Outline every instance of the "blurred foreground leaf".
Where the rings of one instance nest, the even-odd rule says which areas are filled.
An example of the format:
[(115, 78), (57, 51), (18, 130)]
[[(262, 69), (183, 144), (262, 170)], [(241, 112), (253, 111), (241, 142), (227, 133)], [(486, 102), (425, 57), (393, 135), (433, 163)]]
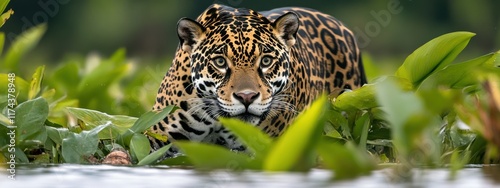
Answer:
[(318, 143), (317, 150), (324, 164), (335, 172), (334, 177), (337, 179), (347, 179), (357, 177), (361, 175), (365, 175), (370, 173), (375, 168), (375, 164), (373, 160), (364, 150), (360, 150), (353, 145), (353, 144), (349, 142), (344, 145), (338, 143), (328, 142), (323, 140)]
[[(321, 135), (325, 121), (325, 113), (327, 110), (327, 96), (323, 95), (312, 104), (310, 108), (300, 115), (297, 118), (294, 122), (283, 135), (279, 137), (270, 151), (264, 162), (264, 169), (270, 171), (280, 171), (303, 170), (304, 166), (298, 167), (311, 159), (312, 152)], [(307, 169), (309, 169), (311, 164), (305, 164)]]
[(222, 146), (217, 145), (213, 145), (195, 142), (176, 141), (175, 144), (177, 146), (185, 153), (190, 160), (197, 168), (204, 169), (225, 169), (236, 170), (249, 168), (252, 169), (258, 169), (261, 167), (257, 164), (254, 164), (252, 158), (242, 153), (237, 153), (233, 152)]
[(256, 158), (261, 159), (266, 156), (271, 146), (273, 140), (266, 134), (261, 130), (253, 125), (249, 124), (237, 119), (229, 119), (221, 118), (220, 121), (223, 125), (223, 126), (227, 128), (238, 137), (247, 148), (251, 150), (255, 154)]

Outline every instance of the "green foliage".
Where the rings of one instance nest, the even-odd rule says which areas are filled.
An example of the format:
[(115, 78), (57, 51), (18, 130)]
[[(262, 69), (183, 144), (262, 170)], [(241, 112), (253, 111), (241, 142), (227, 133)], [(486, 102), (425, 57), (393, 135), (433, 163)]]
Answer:
[(255, 153), (255, 158), (259, 160), (263, 159), (269, 151), (273, 140), (266, 134), (256, 127), (244, 122), (237, 119), (231, 119), (221, 118), (220, 121), (224, 126), (232, 132), (236, 134), (241, 141), (251, 152)]
[(264, 170), (275, 171), (284, 171), (293, 170), (299, 168), (303, 168), (307, 169), (311, 168), (312, 164), (307, 164), (312, 157), (313, 160), (313, 152), (321, 136), (325, 119), (326, 106), (327, 96), (322, 96), (317, 101), (312, 104), (310, 108), (298, 117), (290, 127), (275, 143), (265, 161), (264, 166)]
[(16, 137), (19, 141), (19, 146), (24, 149), (28, 147), (32, 144), (42, 145), (45, 141), (47, 137), (47, 132), (46, 132), (44, 124), (47, 118), (49, 111), (48, 105), (46, 101), (42, 98), (39, 98), (22, 103), (15, 108), (16, 113), (15, 120), (15, 126), (17, 126), (16, 133)]
[[(249, 169), (271, 171), (306, 171), (316, 167), (332, 169), (336, 179), (351, 178), (367, 174), (375, 168), (377, 163), (396, 162), (408, 167), (419, 166), (440, 166), (448, 163), (454, 170), (462, 168), (465, 164), (478, 162), (497, 163), (500, 156), (495, 155), (500, 151), (499, 134), (495, 129), (500, 116), (500, 90), (499, 51), (458, 63), (452, 63), (475, 34), (467, 32), (455, 32), (435, 38), (422, 46), (409, 55), (393, 76), (379, 76), (373, 82), (353, 91), (344, 92), (338, 96), (322, 96), (307, 110), (300, 115), (281, 137), (273, 139), (254, 126), (234, 119), (220, 119), (221, 123), (238, 137), (249, 150), (244, 152), (235, 152), (223, 147), (204, 143), (178, 141), (173, 143), (187, 155), (165, 160), (159, 164), (180, 165), (192, 165), (201, 169), (227, 169), (238, 170)], [(158, 83), (165, 71), (154, 72), (151, 68), (136, 70), (136, 64), (126, 58), (125, 49), (118, 49), (111, 57), (102, 59), (97, 56), (71, 58), (54, 68), (39, 66), (32, 75), (26, 76), (19, 72), (21, 60), (38, 42), (46, 29), (46, 25), (40, 25), (21, 34), (1, 58), (0, 84), (5, 85), (12, 83), (16, 86), (15, 104), (9, 103), (6, 87), (0, 87), (0, 134), (5, 135), (15, 127), (17, 142), (15, 153), (18, 162), (73, 163), (91, 163), (95, 158), (102, 159), (113, 149), (122, 148), (130, 153), (134, 164), (143, 165), (157, 164), (157, 160), (163, 157), (170, 145), (151, 153), (147, 135), (165, 141), (169, 139), (147, 130), (177, 108), (172, 106), (160, 111), (150, 111), (151, 104), (143, 101), (153, 101)], [(0, 152), (6, 157), (9, 153), (9, 137), (0, 137)], [(367, 68), (371, 78), (376, 78), (376, 66), (373, 62)], [(15, 124), (10, 123), (8, 111), (12, 107), (15, 111)], [(462, 129), (458, 125), (463, 123), (470, 125), (472, 130)], [(0, 51), (5, 40), (5, 35), (0, 33)], [(0, 1), (0, 9), (3, 13), (5, 1)], [(8, 73), (16, 73), (15, 80)], [(31, 80), (22, 79), (31, 76)]]
[[(14, 12), (13, 10), (9, 10), (5, 12), (4, 12), (6, 7), (10, 0), (0, 0), (0, 28), (1, 28)], [(2, 47), (0, 47), (0, 52), (2, 51)], [(0, 43), (4, 44), (3, 43), (3, 41), (0, 41)], [(2, 38), (1, 36), (2, 40), (3, 40), (3, 35)]]
[(471, 38), (476, 34), (468, 32), (455, 32), (447, 34), (441, 36), (428, 42), (416, 50), (410, 55), (406, 59), (401, 67), (396, 71), (396, 76), (407, 79), (412, 82), (414, 86), (418, 86), (426, 77), (438, 70), (440, 70), (451, 63), (466, 46)]
[(104, 124), (97, 127), (89, 131), (83, 131), (80, 133), (68, 133), (62, 141), (62, 155), (65, 161), (69, 163), (87, 163), (86, 159), (93, 155), (97, 152), (99, 142), (98, 135), (99, 132), (108, 126), (108, 124)]

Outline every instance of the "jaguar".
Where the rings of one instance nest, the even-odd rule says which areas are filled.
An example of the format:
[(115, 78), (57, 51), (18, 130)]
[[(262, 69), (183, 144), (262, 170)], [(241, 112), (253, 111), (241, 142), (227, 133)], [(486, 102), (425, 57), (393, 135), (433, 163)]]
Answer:
[[(176, 25), (179, 43), (171, 66), (164, 77), (159, 88), (153, 110), (161, 110), (167, 106), (174, 105), (180, 108), (168, 115), (161, 121), (151, 127), (150, 132), (156, 135), (167, 137), (167, 142), (149, 136), (152, 152), (172, 142), (183, 140), (216, 144), (234, 150), (241, 151), (246, 149), (232, 133), (223, 127), (217, 120), (222, 117), (237, 118), (255, 126), (274, 138), (282, 134), (298, 114), (307, 109), (314, 100), (323, 93), (356, 89), (367, 83), (359, 50), (353, 34), (342, 22), (327, 14), (308, 8), (288, 7), (259, 12), (244, 8), (235, 8), (219, 4), (215, 4), (208, 7), (196, 20), (181, 18)], [(178, 152), (177, 148), (171, 147), (165, 157), (172, 156)]]

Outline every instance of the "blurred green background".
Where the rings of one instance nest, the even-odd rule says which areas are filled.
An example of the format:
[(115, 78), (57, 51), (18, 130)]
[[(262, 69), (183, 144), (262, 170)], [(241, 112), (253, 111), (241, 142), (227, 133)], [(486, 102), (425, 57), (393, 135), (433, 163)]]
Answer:
[[(427, 41), (444, 33), (463, 30), (477, 33), (466, 52), (480, 55), (500, 48), (500, 1), (496, 0), (424, 0), (414, 1), (410, 0), (344, 1), (297, 0), (281, 1), (219, 0), (214, 1), (174, 0), (165, 1), (157, 0), (105, 0), (13, 0), (9, 6), (16, 12), (2, 29), (7, 35), (7, 47), (13, 37), (30, 27), (42, 22), (48, 22), (48, 30), (38, 46), (23, 62), (27, 69), (34, 69), (33, 64), (56, 64), (72, 54), (87, 54), (91, 52), (97, 52), (103, 55), (109, 55), (118, 48), (123, 47), (127, 49), (128, 57), (137, 58), (141, 64), (169, 63), (178, 42), (175, 29), (177, 21), (182, 17), (194, 18), (212, 3), (219, 3), (237, 7), (243, 7), (259, 10), (265, 10), (285, 6), (300, 6), (313, 8), (335, 16), (361, 36), (360, 31), (374, 36), (361, 40), (364, 51), (368, 52), (377, 61), (388, 61), (387, 58), (402, 58)], [(400, 10), (397, 14), (390, 13), (390, 18), (384, 17), (383, 11), (388, 12), (393, 5)], [(373, 15), (383, 15), (378, 17)]]

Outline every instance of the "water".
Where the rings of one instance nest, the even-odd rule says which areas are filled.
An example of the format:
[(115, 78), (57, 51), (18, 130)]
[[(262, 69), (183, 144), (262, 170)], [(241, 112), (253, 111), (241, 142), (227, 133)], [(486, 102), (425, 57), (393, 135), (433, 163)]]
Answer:
[(183, 187), (201, 188), (206, 187), (256, 187), (260, 188), (269, 187), (358, 187), (455, 187), (500, 187), (500, 166), (470, 166), (459, 171), (454, 179), (450, 179), (450, 171), (446, 169), (413, 169), (412, 180), (402, 181), (396, 181), (401, 178), (394, 174), (392, 169), (388, 168), (374, 171), (369, 175), (346, 181), (332, 180), (332, 172), (321, 169), (315, 169), (307, 173), (269, 173), (253, 171), (233, 172), (221, 170), (217, 171), (203, 172), (191, 169), (170, 168), (166, 166), (144, 167), (133, 167), (98, 165), (59, 165), (37, 166), (17, 166), (16, 173), (16, 180), (9, 180), (4, 170), (0, 175), (0, 188), (29, 187), (49, 187), (53, 188), (64, 187), (172, 187), (178, 188)]

